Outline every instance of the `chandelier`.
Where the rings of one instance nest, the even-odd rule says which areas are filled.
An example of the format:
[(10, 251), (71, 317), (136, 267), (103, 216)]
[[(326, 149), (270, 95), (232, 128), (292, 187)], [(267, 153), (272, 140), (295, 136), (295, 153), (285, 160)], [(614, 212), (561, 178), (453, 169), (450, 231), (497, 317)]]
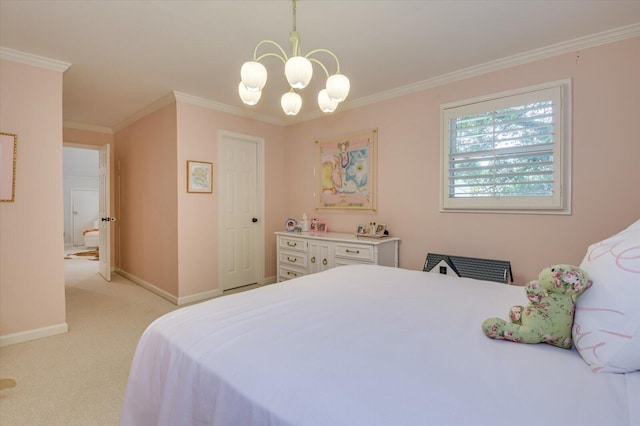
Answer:
[[(283, 62), (285, 75), (291, 89), (281, 96), (281, 105), (284, 112), (288, 115), (295, 115), (299, 112), (302, 105), (302, 98), (294, 89), (304, 89), (311, 80), (313, 73), (312, 61), (317, 64), (324, 70), (327, 77), (325, 88), (318, 93), (318, 104), (321, 110), (326, 113), (333, 112), (337, 107), (348, 95), (350, 88), (349, 78), (340, 73), (340, 67), (338, 59), (331, 51), (324, 49), (316, 49), (303, 56), (300, 49), (300, 38), (296, 28), (296, 0), (292, 0), (293, 20), (293, 28), (289, 35), (289, 40), (292, 45), (292, 56), (288, 57), (283, 48), (277, 43), (271, 40), (262, 40), (255, 47), (252, 61), (245, 62), (241, 68), (241, 81), (238, 88), (240, 98), (246, 105), (256, 105), (260, 99), (262, 91), (267, 79), (267, 71), (265, 67), (260, 61), (264, 58), (271, 56), (277, 57)], [(324, 64), (312, 56), (319, 53), (327, 54), (335, 60), (336, 66), (336, 73), (331, 75)], [(261, 46), (268, 44), (276, 47), (277, 52), (268, 52), (258, 56), (258, 51)]]

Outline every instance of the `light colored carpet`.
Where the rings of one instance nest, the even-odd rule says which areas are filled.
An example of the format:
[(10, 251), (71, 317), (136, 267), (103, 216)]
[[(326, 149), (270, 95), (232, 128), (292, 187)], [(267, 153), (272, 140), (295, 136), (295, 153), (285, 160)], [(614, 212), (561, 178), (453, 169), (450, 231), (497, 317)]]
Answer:
[(107, 283), (98, 275), (98, 263), (83, 259), (65, 260), (65, 271), (68, 333), (0, 348), (0, 377), (16, 377), (18, 386), (0, 391), (0, 424), (4, 426), (17, 425), (118, 425), (130, 364), (140, 335), (152, 320), (178, 307), (116, 274), (112, 274), (112, 283)]

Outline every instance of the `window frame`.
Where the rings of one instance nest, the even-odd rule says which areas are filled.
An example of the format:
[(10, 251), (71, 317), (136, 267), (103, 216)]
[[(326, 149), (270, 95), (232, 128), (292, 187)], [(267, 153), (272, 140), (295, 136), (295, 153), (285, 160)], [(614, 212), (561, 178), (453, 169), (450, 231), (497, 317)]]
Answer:
[[(441, 105), (440, 110), (441, 117), (440, 170), (440, 212), (477, 212), (540, 214), (571, 214), (571, 79), (566, 79), (487, 95)], [(536, 197), (462, 197), (458, 198), (449, 196), (449, 157), (450, 153), (449, 124), (450, 119), (474, 113), (495, 111), (500, 108), (523, 105), (523, 102), (535, 102), (545, 95), (552, 94), (559, 103), (558, 109), (554, 106), (553, 161), (553, 195)]]

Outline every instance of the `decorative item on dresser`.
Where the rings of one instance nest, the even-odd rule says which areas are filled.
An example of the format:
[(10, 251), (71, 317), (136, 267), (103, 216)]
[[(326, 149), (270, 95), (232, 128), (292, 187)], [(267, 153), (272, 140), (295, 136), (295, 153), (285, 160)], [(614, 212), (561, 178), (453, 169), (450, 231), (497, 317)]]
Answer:
[(276, 232), (277, 242), (278, 275), (277, 280), (278, 282), (329, 269), (338, 266), (352, 264), (373, 264), (398, 267), (398, 244), (400, 239), (396, 237), (388, 237), (383, 239), (367, 240), (361, 240), (352, 234), (329, 232), (321, 234), (303, 232), (294, 235), (286, 232)]

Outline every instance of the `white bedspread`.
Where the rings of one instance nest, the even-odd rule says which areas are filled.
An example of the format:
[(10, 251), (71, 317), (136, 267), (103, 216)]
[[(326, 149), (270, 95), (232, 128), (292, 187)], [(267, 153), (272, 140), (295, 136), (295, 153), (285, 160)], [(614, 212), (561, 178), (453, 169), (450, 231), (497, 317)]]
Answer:
[(511, 305), (526, 303), (524, 290), (520, 287), (378, 266), (346, 266), (298, 279), (216, 299), (169, 313), (152, 323), (141, 338), (132, 364), (122, 416), (122, 425), (368, 425), (640, 425), (640, 374), (594, 374), (574, 350), (565, 350), (544, 344), (527, 345), (489, 339), (480, 331), (483, 319), (494, 316), (505, 318)]

